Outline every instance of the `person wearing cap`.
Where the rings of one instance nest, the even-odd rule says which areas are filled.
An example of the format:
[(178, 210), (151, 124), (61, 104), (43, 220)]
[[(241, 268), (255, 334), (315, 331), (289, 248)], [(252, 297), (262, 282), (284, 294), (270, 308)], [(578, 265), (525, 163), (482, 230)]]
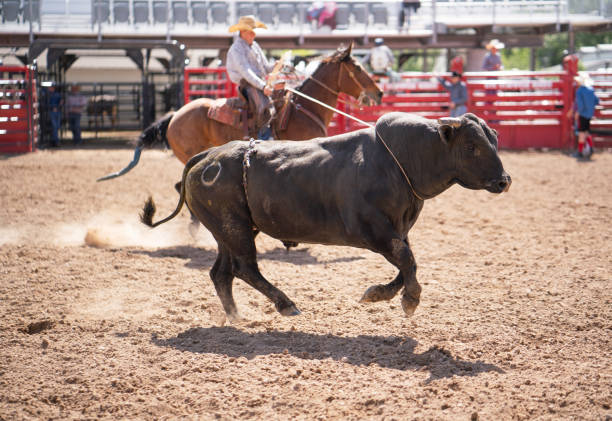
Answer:
[(394, 55), (390, 48), (384, 44), (384, 39), (379, 37), (374, 39), (374, 46), (371, 50), (362, 60), (362, 64), (368, 63), (374, 74), (391, 76), (394, 60)]
[(592, 152), (592, 144), (590, 151), (585, 152), (585, 144), (590, 131), (590, 122), (595, 112), (595, 108), (599, 103), (599, 99), (592, 88), (593, 83), (588, 74), (584, 72), (580, 72), (574, 79), (578, 86), (575, 97), (575, 110), (574, 117), (577, 121), (578, 133), (578, 150), (574, 157), (589, 157)]
[(267, 75), (274, 69), (274, 63), (269, 62), (259, 45), (255, 40), (256, 35), (255, 28), (267, 28), (263, 22), (256, 20), (254, 16), (242, 16), (237, 23), (229, 28), (230, 33), (239, 31), (239, 36), (233, 43), (228, 52), (226, 69), (231, 81), (239, 86), (245, 86), (246, 94), (249, 101), (253, 101), (256, 109), (258, 134), (258, 139), (268, 139), (271, 133), (269, 125), (274, 113), (274, 108), (269, 96), (272, 92), (272, 88), (266, 84)]
[(450, 93), (450, 117), (459, 117), (467, 112), (466, 104), (468, 100), (468, 94), (466, 84), (461, 79), (462, 75), (457, 72), (452, 72), (451, 78), (450, 82), (438, 76), (438, 80), (443, 87)]

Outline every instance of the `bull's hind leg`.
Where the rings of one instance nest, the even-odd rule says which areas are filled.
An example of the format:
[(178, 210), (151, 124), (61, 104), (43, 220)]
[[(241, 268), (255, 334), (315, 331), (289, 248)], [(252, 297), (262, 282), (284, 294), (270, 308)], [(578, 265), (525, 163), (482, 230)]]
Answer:
[(216, 260), (210, 272), (210, 276), (213, 282), (215, 289), (225, 311), (227, 316), (230, 321), (235, 321), (240, 319), (233, 296), (232, 289), (234, 276), (232, 273), (231, 257), (229, 251), (219, 243), (219, 252)]
[(256, 234), (253, 230), (251, 224), (242, 224), (235, 220), (231, 225), (235, 229), (232, 234), (230, 240), (226, 244), (231, 253), (232, 265), (232, 271), (235, 276), (241, 279), (260, 292), (273, 302), (278, 312), (283, 315), (288, 316), (298, 315), (300, 312), (292, 301), (280, 290), (266, 280), (260, 272), (257, 264), (256, 255), (255, 238)]
[(267, 281), (259, 271), (255, 253), (254, 242), (253, 244), (253, 252), (245, 255), (232, 256), (232, 263), (234, 275), (242, 279), (260, 292), (273, 302), (277, 311), (284, 316), (290, 316), (299, 315), (300, 312), (295, 305), (283, 292)]

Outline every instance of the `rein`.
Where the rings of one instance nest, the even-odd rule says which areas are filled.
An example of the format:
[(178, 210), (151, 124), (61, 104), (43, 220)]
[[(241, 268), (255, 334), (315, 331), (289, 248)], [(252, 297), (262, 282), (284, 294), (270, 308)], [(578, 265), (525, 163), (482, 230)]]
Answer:
[[(297, 111), (301, 111), (305, 114), (319, 126), (325, 135), (327, 130), (326, 126), (322, 120), (317, 115), (300, 105), (292, 101)], [(342, 61), (340, 64), (340, 70), (338, 74), (338, 79), (335, 85), (340, 86), (340, 81), (342, 77), (342, 70), (344, 69), (352, 80), (359, 88), (360, 92), (364, 91), (363, 85), (357, 80), (353, 71), (346, 69), (346, 64)], [(346, 104), (350, 102), (339, 99), (340, 92), (333, 89), (319, 80), (313, 77), (314, 75), (307, 78), (311, 80), (334, 95), (336, 96), (337, 103), (338, 102)], [(304, 94), (300, 94), (304, 97), (310, 100), (314, 99)], [(291, 92), (297, 92), (289, 88), (285, 88)], [(312, 102), (323, 104), (315, 100)], [(330, 109), (337, 111), (334, 107)]]
[[(341, 66), (338, 75), (337, 85), (340, 86), (340, 82), (343, 68), (347, 73), (351, 79), (358, 87), (360, 92), (365, 91), (363, 86), (356, 77), (353, 71), (346, 69), (346, 64), (343, 62), (341, 62)], [(308, 78), (317, 84), (330, 92), (337, 97), (337, 101), (343, 103), (349, 103), (339, 98), (341, 92), (333, 89), (328, 86), (324, 83), (317, 79), (312, 76), (308, 76)]]
[(425, 200), (422, 196), (417, 193), (410, 179), (401, 165), (399, 161), (393, 153), (378, 130), (375, 125), (366, 122), (346, 113), (328, 105), (318, 100), (300, 92), (291, 88), (285, 88), (289, 91), (305, 98), (320, 105), (340, 114), (368, 127), (374, 128), (376, 134), (385, 148), (391, 156), (403, 175), (407, 183), (416, 197), (421, 200)]

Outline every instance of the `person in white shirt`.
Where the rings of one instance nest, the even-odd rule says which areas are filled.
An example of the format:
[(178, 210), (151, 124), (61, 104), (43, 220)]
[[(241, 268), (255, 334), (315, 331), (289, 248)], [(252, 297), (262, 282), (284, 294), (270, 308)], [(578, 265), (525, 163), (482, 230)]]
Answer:
[(274, 62), (269, 62), (259, 45), (255, 40), (256, 35), (255, 28), (267, 28), (265, 24), (256, 20), (254, 16), (241, 16), (238, 23), (229, 28), (229, 32), (239, 31), (239, 36), (229, 49), (227, 56), (227, 71), (231, 81), (240, 86), (245, 86), (247, 99), (255, 104), (257, 116), (258, 139), (269, 139), (271, 132), (269, 125), (274, 113), (274, 108), (269, 96), (272, 92), (272, 88), (266, 84), (267, 75), (274, 69)]

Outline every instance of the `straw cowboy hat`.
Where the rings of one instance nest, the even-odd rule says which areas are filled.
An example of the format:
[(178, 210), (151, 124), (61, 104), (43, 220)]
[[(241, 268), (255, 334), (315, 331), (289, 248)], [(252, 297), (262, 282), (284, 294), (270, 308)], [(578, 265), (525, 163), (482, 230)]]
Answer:
[(579, 74), (578, 75), (574, 77), (574, 79), (578, 84), (591, 87), (593, 83), (593, 81), (587, 73), (583, 72), (579, 72)]
[(489, 41), (489, 43), (484, 47), (488, 50), (495, 48), (499, 50), (499, 49), (503, 49), (505, 46), (505, 44), (501, 42), (497, 39), (492, 39), (494, 40)]
[(229, 32), (242, 31), (252, 31), (257, 28), (262, 28), (267, 29), (267, 26), (262, 22), (256, 20), (254, 16), (250, 15), (248, 16), (241, 16), (237, 24), (233, 25), (229, 28)]

